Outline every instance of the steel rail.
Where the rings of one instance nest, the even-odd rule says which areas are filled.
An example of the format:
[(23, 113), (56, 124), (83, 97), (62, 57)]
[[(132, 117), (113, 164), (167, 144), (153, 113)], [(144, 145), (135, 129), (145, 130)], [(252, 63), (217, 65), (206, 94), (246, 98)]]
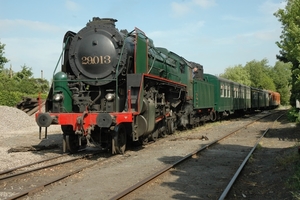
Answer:
[(67, 160), (51, 164), (43, 166), (29, 170), (28, 170), (21, 172), (9, 175), (2, 177), (0, 177), (0, 180), (3, 180), (17, 176), (25, 174), (36, 171), (43, 169), (44, 169), (55, 166), (62, 164), (68, 163), (74, 161), (85, 158), (91, 156), (89, 155), (85, 155), (87, 156), (83, 156), (75, 158), (74, 158)]
[[(98, 154), (100, 152), (95, 152), (97, 153), (91, 153), (67, 160), (55, 163), (54, 163), (36, 168), (13, 174), (1, 177), (0, 176), (0, 180), (4, 180), (10, 178), (21, 175), (36, 171), (43, 169), (44, 169), (62, 164), (63, 164), (78, 160), (93, 156), (94, 155)], [(64, 154), (66, 155), (62, 155), (55, 157), (51, 158), (42, 160), (43, 161), (38, 161), (34, 163), (32, 163), (18, 167), (4, 171), (3, 170), (2, 175), (5, 173), (11, 172), (16, 170), (19, 169), (30, 166), (56, 159), (63, 157), (70, 154)]]
[(33, 194), (46, 188), (44, 187), (61, 180), (75, 174), (80, 172), (84, 170), (85, 169), (92, 167), (95, 165), (109, 161), (107, 160), (114, 157), (110, 157), (104, 160), (98, 161), (97, 161), (91, 164), (86, 165), (77, 169), (73, 171), (60, 176), (55, 178), (51, 180), (36, 186), (36, 187), (29, 189), (26, 190), (10, 197), (6, 198), (6, 200), (12, 200), (17, 199), (26, 195)]
[(44, 162), (45, 162), (56, 159), (63, 157), (68, 155), (69, 154), (66, 154), (62, 155), (46, 159), (45, 159), (31, 163), (23, 165), (13, 168), (5, 170), (0, 172), (0, 175), (6, 174), (13, 171), (23, 168), (38, 164)]
[[(253, 153), (257, 147), (259, 143), (265, 135), (269, 130), (271, 128), (269, 128), (264, 131), (264, 132), (253, 147), (249, 153), (240, 166), (232, 178), (223, 192), (219, 198), (219, 200), (224, 200), (226, 197), (228, 193), (232, 187), (237, 178), (240, 174), (242, 170), (248, 161), (250, 157)], [(277, 121), (277, 120), (283, 116), (283, 114), (279, 116), (273, 123)]]

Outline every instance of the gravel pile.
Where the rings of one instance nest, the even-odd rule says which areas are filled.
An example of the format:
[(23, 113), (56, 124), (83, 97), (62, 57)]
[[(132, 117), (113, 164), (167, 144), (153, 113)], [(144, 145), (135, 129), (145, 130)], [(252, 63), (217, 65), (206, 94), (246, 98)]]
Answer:
[(14, 131), (21, 130), (30, 126), (35, 126), (37, 127), (34, 116), (29, 116), (24, 112), (16, 108), (12, 107), (4, 106), (0, 106), (1, 121), (0, 126), (0, 130), (7, 132), (8, 131)]
[[(10, 153), (10, 149), (14, 148), (25, 147), (29, 148), (36, 145), (45, 146), (60, 144), (61, 146), (62, 142), (62, 136), (60, 126), (50, 126), (48, 129), (48, 138), (44, 140), (44, 127), (42, 130), (42, 139), (39, 139), (39, 128), (35, 121), (35, 116), (29, 116), (24, 112), (16, 108), (4, 106), (0, 106), (1, 121), (0, 126), (0, 130), (2, 131), (0, 135), (0, 171), (13, 167), (22, 165), (41, 159), (41, 157), (47, 157), (48, 153), (44, 152), (40, 154), (37, 152), (32, 151), (24, 152), (14, 152)], [(0, 200), (3, 197), (0, 191)], [(50, 152), (49, 155), (53, 155)]]

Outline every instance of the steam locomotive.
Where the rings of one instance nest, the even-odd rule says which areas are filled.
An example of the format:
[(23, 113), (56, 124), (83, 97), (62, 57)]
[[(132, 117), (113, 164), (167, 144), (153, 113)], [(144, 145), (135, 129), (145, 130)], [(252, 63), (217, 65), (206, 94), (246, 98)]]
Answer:
[(152, 40), (142, 31), (137, 28), (130, 32), (126, 30), (119, 30), (114, 26), (117, 20), (109, 18), (95, 18), (77, 33), (69, 31), (64, 35), (61, 71), (54, 73), (52, 85), (45, 103), (45, 112), (38, 112), (35, 117), (41, 134), (42, 127), (45, 127), (45, 135), (50, 125), (60, 125), (63, 133), (63, 152), (69, 151), (74, 153), (90, 144), (96, 145), (103, 149), (109, 150), (114, 154), (123, 154), (129, 141), (144, 143), (172, 133), (179, 127), (192, 127), (209, 120), (213, 121), (231, 113), (251, 109), (252, 101), (257, 101), (258, 108), (265, 108), (278, 104), (278, 100), (274, 104), (271, 92), (259, 90), (262, 94), (260, 99), (259, 95), (251, 100), (252, 88), (224, 79), (211, 75), (203, 73), (203, 66), (197, 63), (188, 61), (182, 57), (164, 48), (155, 47)]

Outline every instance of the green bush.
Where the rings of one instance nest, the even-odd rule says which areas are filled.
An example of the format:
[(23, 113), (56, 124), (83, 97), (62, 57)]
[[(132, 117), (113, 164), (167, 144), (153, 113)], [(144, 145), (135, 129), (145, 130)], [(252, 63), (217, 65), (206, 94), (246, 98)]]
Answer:
[(19, 92), (2, 91), (1, 91), (0, 94), (0, 105), (11, 106), (15, 106), (22, 98), (22, 96), (23, 94)]
[[(40, 96), (37, 94), (29, 94), (16, 91), (11, 92), (11, 91), (4, 90), (0, 91), (0, 105), (7, 106), (15, 107), (18, 103), (22, 101), (23, 97), (37, 98)], [(47, 95), (48, 94), (41, 94), (41, 99), (46, 99)]]
[(300, 120), (300, 116), (299, 109), (294, 107), (292, 107), (288, 112), (288, 114), (287, 115), (290, 122), (298, 122), (299, 124)]

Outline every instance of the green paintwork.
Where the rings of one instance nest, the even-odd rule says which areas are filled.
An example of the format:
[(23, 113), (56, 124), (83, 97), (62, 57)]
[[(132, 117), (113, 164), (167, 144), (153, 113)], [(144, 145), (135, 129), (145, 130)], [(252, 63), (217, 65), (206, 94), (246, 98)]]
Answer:
[(263, 90), (255, 88), (251, 88), (251, 100), (252, 108), (255, 109), (265, 108), (269, 106), (270, 97), (269, 96), (269, 92), (267, 90)]
[[(204, 77), (208, 82), (213, 84), (214, 86), (214, 90), (215, 90), (214, 94), (215, 106), (215, 110), (218, 112), (229, 111), (233, 110), (232, 100), (232, 96), (226, 90), (226, 94), (221, 95), (220, 89), (222, 84), (227, 87), (230, 86), (231, 83), (232, 82), (225, 79), (220, 78), (209, 74), (204, 74)], [(225, 91), (224, 92), (225, 94)]]
[(193, 101), (194, 107), (195, 109), (210, 108), (214, 108), (215, 110), (214, 99), (214, 85), (205, 81), (195, 80), (193, 85), (194, 89)]
[(137, 37), (136, 39), (136, 43), (135, 60), (135, 72), (136, 74), (143, 73), (147, 73), (148, 57), (147, 53), (148, 49), (147, 38), (141, 31), (136, 30)]
[(251, 108), (251, 102), (250, 91), (250, 87), (243, 85), (242, 85), (238, 83), (234, 83), (232, 84), (233, 86), (233, 110), (245, 110)]
[(150, 74), (173, 81), (179, 83), (186, 85), (187, 89), (188, 96), (192, 97), (193, 93), (193, 83), (191, 75), (191, 67), (189, 63), (184, 59), (180, 56), (164, 48), (156, 47), (154, 46), (153, 41), (145, 36), (143, 32), (136, 30), (137, 34), (135, 52), (135, 74), (143, 73)]
[(189, 64), (180, 56), (164, 48), (155, 47), (151, 39), (147, 38), (142, 31), (137, 31), (136, 47), (135, 52), (135, 58), (136, 64), (135, 73), (147, 73), (151, 74), (177, 82), (187, 84), (189, 77), (187, 68)]
[(158, 76), (177, 82), (184, 84), (188, 84), (188, 81), (190, 77), (190, 75), (188, 72), (188, 64), (183, 58), (176, 54), (164, 48), (150, 46), (150, 48), (149, 52), (151, 55), (149, 59), (149, 73)]
[(67, 79), (67, 75), (63, 72), (59, 72), (55, 74), (53, 78), (53, 90), (54, 88), (53, 95), (54, 95), (58, 93), (62, 93), (64, 97), (63, 101), (63, 105), (65, 112), (72, 112), (72, 94), (70, 90), (69, 89)]
[(217, 112), (222, 112), (226, 111), (233, 112), (239, 110), (245, 110), (250, 108), (251, 104), (250, 87), (239, 84), (229, 80), (212, 75), (208, 74), (204, 74), (205, 80), (206, 80), (214, 85), (215, 92), (214, 93), (216, 109)]

